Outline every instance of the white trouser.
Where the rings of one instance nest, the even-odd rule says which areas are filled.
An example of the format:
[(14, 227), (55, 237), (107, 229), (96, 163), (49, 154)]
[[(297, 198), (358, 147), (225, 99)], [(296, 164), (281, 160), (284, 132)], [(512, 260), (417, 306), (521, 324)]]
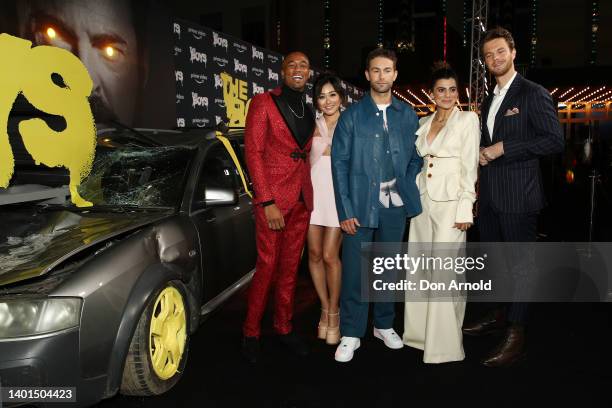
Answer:
[[(463, 348), (462, 335), (462, 327), (465, 310), (465, 297), (455, 292), (451, 298), (436, 299), (435, 295), (430, 298), (431, 292), (420, 292), (420, 300), (406, 301), (403, 340), (406, 345), (424, 350), (423, 362), (428, 363), (439, 363), (463, 360), (465, 356)], [(450, 201), (440, 202), (432, 201), (427, 194), (422, 194), (421, 199), (423, 210), (421, 214), (411, 220), (409, 235), (409, 243), (465, 243), (466, 233), (454, 227), (458, 201)], [(452, 278), (454, 273), (446, 271), (443, 275), (430, 270), (419, 270), (411, 279), (426, 278), (433, 281), (447, 281)], [(429, 255), (435, 255), (435, 251), (430, 251)], [(410, 295), (407, 291), (407, 300)]]

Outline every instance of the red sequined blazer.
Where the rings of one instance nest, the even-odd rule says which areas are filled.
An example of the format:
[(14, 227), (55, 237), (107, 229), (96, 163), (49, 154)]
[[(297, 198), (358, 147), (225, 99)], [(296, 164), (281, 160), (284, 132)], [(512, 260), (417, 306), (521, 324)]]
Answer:
[(300, 147), (272, 97), (281, 95), (281, 88), (277, 88), (272, 91), (257, 95), (252, 98), (246, 119), (245, 140), (245, 147), (246, 161), (254, 191), (254, 204), (258, 205), (273, 200), (277, 206), (282, 212), (286, 212), (292, 208), (300, 198), (300, 192), (308, 210), (312, 211), (313, 195), (310, 171), (310, 164), (308, 159), (312, 141), (311, 136), (304, 147)]

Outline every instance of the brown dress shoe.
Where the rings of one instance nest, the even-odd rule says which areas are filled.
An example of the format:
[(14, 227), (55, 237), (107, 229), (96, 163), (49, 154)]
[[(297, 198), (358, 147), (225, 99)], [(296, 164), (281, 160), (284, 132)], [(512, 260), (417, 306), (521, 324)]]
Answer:
[(479, 336), (499, 332), (507, 327), (505, 315), (501, 310), (495, 310), (487, 314), (481, 319), (469, 324), (464, 325), (463, 330), (463, 334), (471, 336)]
[(490, 355), (482, 361), (483, 365), (490, 367), (508, 367), (521, 360), (526, 356), (524, 351), (525, 341), (524, 327), (518, 325), (514, 325), (507, 329), (506, 337)]

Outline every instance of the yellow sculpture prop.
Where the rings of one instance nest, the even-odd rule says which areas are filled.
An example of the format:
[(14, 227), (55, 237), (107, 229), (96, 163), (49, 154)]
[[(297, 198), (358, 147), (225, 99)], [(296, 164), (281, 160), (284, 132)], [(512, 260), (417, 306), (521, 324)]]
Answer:
[[(0, 187), (4, 188), (8, 186), (14, 171), (14, 158), (10, 145), (7, 131), (8, 117), (17, 96), (21, 91), (31, 104), (40, 110), (50, 114), (62, 116), (66, 121), (66, 129), (60, 132), (53, 131), (42, 119), (33, 118), (19, 123), (19, 132), (26, 148), (36, 163), (52, 167), (62, 166), (68, 169), (70, 178), (69, 186), (72, 202), (80, 207), (93, 205), (80, 196), (77, 189), (81, 182), (91, 172), (96, 143), (96, 133), (95, 124), (88, 100), (93, 84), (85, 67), (79, 59), (68, 51), (56, 47), (44, 46), (31, 47), (31, 42), (5, 34), (0, 34), (0, 54), (3, 58), (0, 64)], [(52, 73), (61, 76), (66, 87), (61, 87), (52, 82)]]
[(223, 95), (226, 108), (226, 114), (229, 120), (229, 127), (244, 127), (248, 110), (250, 104), (250, 100), (247, 96), (248, 84), (244, 81), (237, 78), (235, 79), (224, 71), (221, 75), (223, 83)]

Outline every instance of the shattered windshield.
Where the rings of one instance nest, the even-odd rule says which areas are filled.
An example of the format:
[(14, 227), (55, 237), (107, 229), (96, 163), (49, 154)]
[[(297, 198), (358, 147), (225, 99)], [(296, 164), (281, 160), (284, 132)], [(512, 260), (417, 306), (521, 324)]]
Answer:
[(116, 147), (106, 147), (98, 146), (92, 170), (88, 177), (84, 180), (79, 188), (80, 195), (97, 206), (176, 207), (182, 197), (184, 182), (189, 164), (193, 154), (193, 150), (182, 146), (141, 146), (129, 144)]

